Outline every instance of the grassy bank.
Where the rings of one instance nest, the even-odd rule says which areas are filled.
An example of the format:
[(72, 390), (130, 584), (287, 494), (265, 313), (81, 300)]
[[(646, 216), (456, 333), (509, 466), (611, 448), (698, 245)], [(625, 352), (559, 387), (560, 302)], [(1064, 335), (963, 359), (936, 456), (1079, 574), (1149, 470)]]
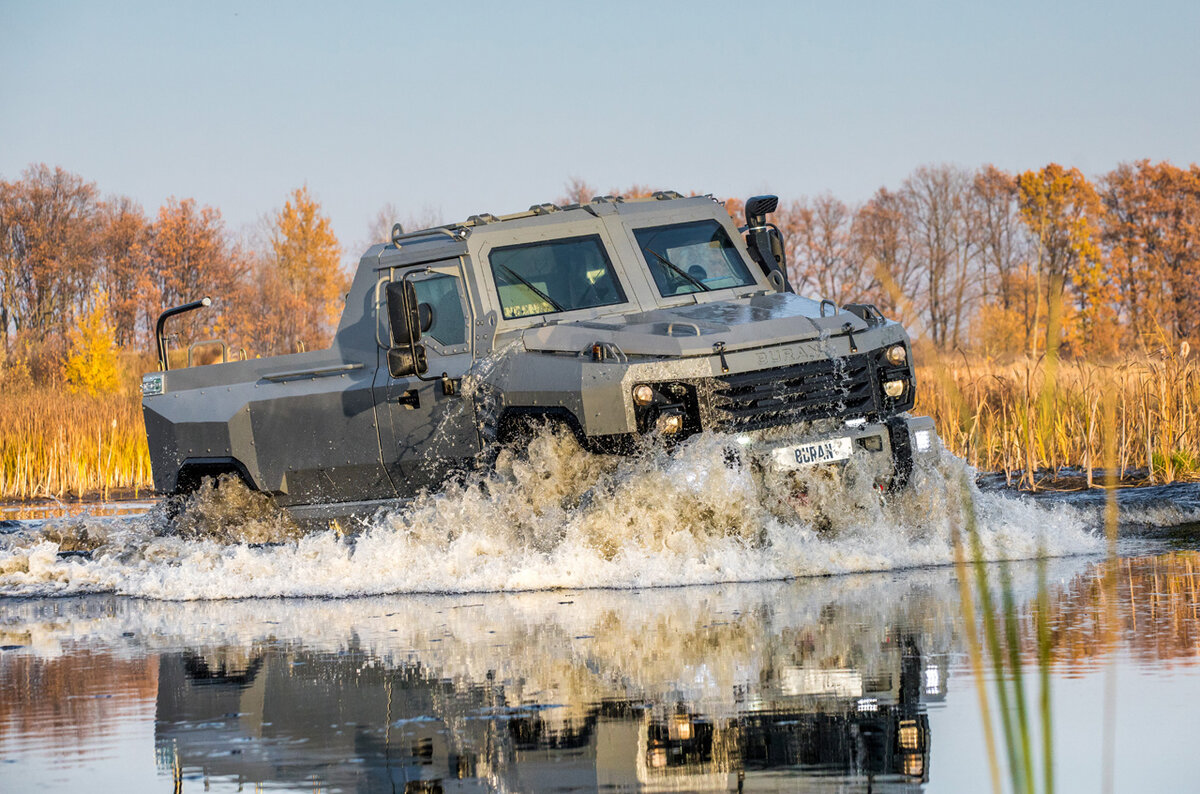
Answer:
[[(1052, 373), (1044, 360), (995, 361), (974, 356), (926, 356), (916, 370), (919, 386), (916, 412), (932, 415), (948, 448), (981, 470), (1011, 472), (1015, 483), (1037, 470), (1099, 466), (1106, 434), (1112, 433), (1121, 469), (1143, 469), (1143, 478), (1159, 482), (1200, 477), (1200, 367), (1187, 358), (1172, 356), (1108, 364), (1062, 361)], [(132, 388), (119, 395), (91, 396), (67, 392), (62, 386), (11, 386), (4, 396), (0, 413), (0, 499), (74, 498), (146, 491), (152, 487), (139, 398)], [(1111, 424), (1104, 421), (1102, 401), (1110, 395), (1113, 407)]]

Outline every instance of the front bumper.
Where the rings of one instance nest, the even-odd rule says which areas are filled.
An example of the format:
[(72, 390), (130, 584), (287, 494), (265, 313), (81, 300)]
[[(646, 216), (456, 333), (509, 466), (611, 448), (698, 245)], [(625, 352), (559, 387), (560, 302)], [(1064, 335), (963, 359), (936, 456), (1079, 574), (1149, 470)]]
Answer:
[(813, 432), (801, 435), (781, 436), (775, 433), (748, 433), (737, 436), (738, 456), (757, 466), (777, 472), (802, 471), (817, 467), (842, 466), (856, 458), (875, 464), (872, 468), (886, 473), (890, 486), (896, 489), (906, 484), (916, 461), (935, 457), (941, 445), (931, 418), (901, 414), (883, 422), (849, 421), (824, 423), (813, 428)]

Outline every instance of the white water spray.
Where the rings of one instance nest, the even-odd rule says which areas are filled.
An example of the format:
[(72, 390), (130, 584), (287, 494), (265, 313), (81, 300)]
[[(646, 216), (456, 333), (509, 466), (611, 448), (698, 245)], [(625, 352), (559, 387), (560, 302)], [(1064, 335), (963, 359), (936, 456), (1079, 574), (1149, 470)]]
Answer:
[[(1036, 504), (1007, 494), (978, 492), (965, 465), (944, 451), (934, 464), (918, 465), (907, 492), (882, 502), (863, 476), (859, 487), (815, 469), (803, 475), (808, 497), (802, 505), (784, 496), (785, 483), (726, 462), (730, 438), (705, 432), (669, 452), (653, 446), (634, 456), (602, 456), (583, 453), (571, 437), (544, 432), (535, 437), (524, 456), (503, 450), (494, 470), (360, 521), (360, 525), (301, 534), (288, 521), (262, 513), (255, 504), (214, 491), (202, 497), (185, 523), (167, 521), (161, 512), (119, 521), (93, 520), (0, 536), (0, 595), (34, 596), (108, 592), (172, 600), (297, 596), (339, 597), (395, 593), (516, 591), (590, 587), (629, 588), (751, 581), (950, 564), (953, 560), (952, 532), (964, 526), (965, 510), (974, 507), (986, 557), (998, 560), (1099, 551), (1094, 511)], [(91, 556), (63, 557), (58, 553), (78, 546)]]

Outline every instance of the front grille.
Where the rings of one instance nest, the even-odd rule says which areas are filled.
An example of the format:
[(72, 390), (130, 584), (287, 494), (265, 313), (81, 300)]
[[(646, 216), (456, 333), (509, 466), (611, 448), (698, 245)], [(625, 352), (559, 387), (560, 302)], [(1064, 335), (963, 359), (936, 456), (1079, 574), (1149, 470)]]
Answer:
[(866, 354), (837, 359), (825, 359), (785, 367), (727, 375), (714, 378), (710, 418), (717, 429), (736, 432), (828, 418), (866, 416), (877, 413), (878, 403), (872, 363)]

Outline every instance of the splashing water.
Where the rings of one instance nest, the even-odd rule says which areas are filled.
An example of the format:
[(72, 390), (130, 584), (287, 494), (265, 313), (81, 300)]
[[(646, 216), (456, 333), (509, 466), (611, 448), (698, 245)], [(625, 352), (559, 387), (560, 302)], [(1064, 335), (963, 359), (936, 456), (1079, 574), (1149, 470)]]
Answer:
[[(1088, 553), (1100, 550), (1096, 509), (1040, 504), (1002, 493), (977, 491), (966, 465), (948, 453), (917, 467), (907, 491), (882, 501), (869, 476), (854, 476), (854, 462), (842, 476), (815, 469), (798, 475), (805, 497), (797, 501), (795, 483), (728, 463), (729, 437), (708, 433), (695, 436), (669, 452), (653, 444), (632, 457), (583, 453), (572, 437), (544, 431), (536, 435), (523, 455), (504, 449), (492, 470), (359, 521), (349, 534), (340, 526), (304, 535), (285, 517), (264, 509), (263, 498), (236, 488), (205, 489), (179, 518), (160, 507), (137, 519), (52, 522), (0, 537), (0, 595), (35, 596), (109, 592), (171, 600), (296, 596), (334, 597), (413, 592), (481, 592), (593, 587), (628, 588), (774, 579), (947, 564), (953, 561), (952, 533), (973, 503), (988, 559)], [(78, 550), (91, 554), (65, 557), (59, 552)]]

